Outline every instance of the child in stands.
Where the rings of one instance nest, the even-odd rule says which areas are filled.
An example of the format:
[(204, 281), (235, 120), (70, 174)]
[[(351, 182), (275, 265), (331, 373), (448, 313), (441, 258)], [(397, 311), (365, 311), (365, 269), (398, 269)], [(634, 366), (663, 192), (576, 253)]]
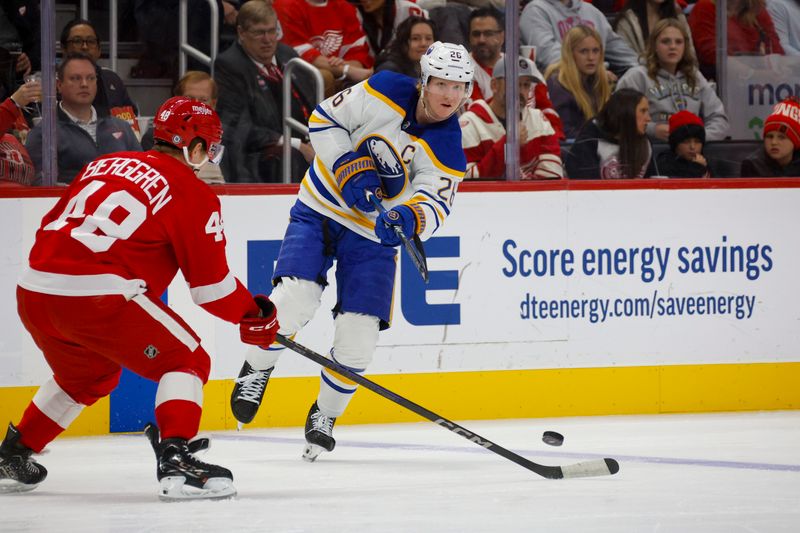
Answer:
[(701, 118), (688, 111), (684, 110), (669, 116), (669, 142), (671, 150), (660, 153), (657, 158), (657, 167), (660, 174), (671, 177), (700, 178), (710, 177), (708, 162), (703, 154), (703, 147), (705, 143), (705, 127)]
[(741, 171), (741, 177), (795, 177), (800, 176), (800, 101), (795, 97), (789, 97), (775, 106), (771, 115), (766, 119), (764, 127), (764, 148), (760, 149), (742, 162)]

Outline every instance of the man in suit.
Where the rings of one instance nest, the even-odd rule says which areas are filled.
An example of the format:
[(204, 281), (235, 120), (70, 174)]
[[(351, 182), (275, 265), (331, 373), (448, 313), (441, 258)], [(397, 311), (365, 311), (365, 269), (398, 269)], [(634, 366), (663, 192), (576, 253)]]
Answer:
[[(223, 124), (226, 155), (223, 161), (223, 173), (227, 182), (282, 182), (282, 153), (284, 141), (292, 144), (292, 181), (299, 182), (315, 153), (307, 138), (282, 139), (282, 86), (284, 64), (297, 55), (291, 47), (279, 42), (280, 30), (276, 13), (270, 5), (262, 1), (249, 1), (242, 6), (237, 16), (237, 42), (216, 58), (214, 65), (219, 92), (217, 110)], [(315, 105), (313, 85), (301, 71), (292, 75), (292, 93), (291, 116), (301, 122), (306, 123)]]

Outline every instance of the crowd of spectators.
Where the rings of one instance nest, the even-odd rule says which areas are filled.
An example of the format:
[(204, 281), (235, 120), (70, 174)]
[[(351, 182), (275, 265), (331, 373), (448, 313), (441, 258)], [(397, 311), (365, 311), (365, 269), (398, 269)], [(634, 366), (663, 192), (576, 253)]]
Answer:
[[(190, 96), (217, 109), (223, 124), (226, 150), (221, 168), (209, 164), (200, 178), (208, 182), (274, 183), (300, 180), (316, 154), (307, 137), (297, 132), (284, 139), (282, 110), (286, 63), (298, 56), (318, 69), (328, 97), (385, 69), (419, 78), (419, 59), (434, 41), (445, 40), (466, 45), (476, 68), (473, 89), (459, 113), (468, 165), (466, 179), (504, 179), (506, 123), (510, 119), (518, 123), (520, 179), (683, 177), (720, 177), (703, 151), (706, 143), (728, 139), (730, 124), (716, 85), (716, 8), (714, 0), (592, 0), (521, 0), (519, 65), (519, 109), (508, 115), (505, 90), (506, 51), (504, 1), (488, 0), (216, 0), (221, 15), (219, 32), (230, 31), (233, 37), (214, 59), (212, 77), (207, 66), (197, 64), (176, 83), (173, 94)], [(74, 19), (61, 28), (57, 80), (57, 123), (58, 183), (68, 183), (87, 161), (111, 151), (151, 149), (152, 131), (139, 131), (140, 111), (119, 74), (101, 66), (102, 38), (91, 20)], [(38, 2), (20, 0), (0, 5), (0, 180), (27, 185), (42, 183), (42, 131), (39, 117), (41, 100)], [(728, 52), (732, 55), (800, 54), (800, 2), (796, 0), (728, 0)], [(132, 0), (143, 52), (129, 77), (176, 75), (177, 43), (172, 26), (177, 18), (177, 0)], [(741, 167), (743, 175), (797, 175), (797, 124), (770, 117), (764, 128), (765, 146)], [(305, 124), (317, 102), (311, 74), (294, 68), (290, 79), (291, 117)], [(202, 50), (209, 33), (205, 0), (190, 0), (189, 39)], [(282, 176), (285, 144), (291, 145), (291, 177)], [(796, 115), (796, 104), (784, 102), (782, 112)]]

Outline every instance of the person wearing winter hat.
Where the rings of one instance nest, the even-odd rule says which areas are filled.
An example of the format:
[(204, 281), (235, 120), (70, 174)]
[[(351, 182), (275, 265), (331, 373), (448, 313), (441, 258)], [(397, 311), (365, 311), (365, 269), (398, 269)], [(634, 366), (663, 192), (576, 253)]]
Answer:
[(669, 117), (669, 142), (671, 150), (660, 153), (657, 157), (657, 169), (663, 175), (674, 177), (699, 178), (710, 177), (707, 161), (702, 152), (705, 141), (705, 126), (701, 118), (689, 111), (683, 110)]
[(741, 177), (793, 177), (800, 176), (800, 100), (796, 97), (789, 97), (776, 105), (773, 109), (773, 113), (766, 119), (764, 127), (764, 148), (760, 149), (743, 161), (741, 167)]
[[(466, 179), (485, 178), (502, 178), (505, 174), (506, 123), (514, 118), (506, 115), (505, 76), (505, 61), (502, 56), (493, 67), (491, 83), (493, 95), (488, 101), (481, 99), (473, 101), (459, 120), (462, 136), (462, 146), (467, 159)], [(543, 78), (533, 61), (523, 57), (518, 57), (519, 112), (517, 116), (520, 151), (520, 164), (519, 175), (521, 179), (559, 179), (564, 177), (559, 140), (559, 128), (551, 122), (551, 116), (544, 110), (536, 108), (529, 96), (537, 85), (544, 87)]]

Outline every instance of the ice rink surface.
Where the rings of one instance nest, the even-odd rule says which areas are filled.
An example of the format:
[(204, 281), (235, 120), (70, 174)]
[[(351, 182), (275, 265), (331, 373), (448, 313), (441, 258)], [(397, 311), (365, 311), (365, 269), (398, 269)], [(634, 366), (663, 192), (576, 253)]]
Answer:
[[(0, 496), (0, 531), (75, 532), (257, 531), (262, 532), (594, 532), (715, 533), (800, 532), (800, 411), (732, 414), (632, 416), (461, 422), (464, 427), (538, 463), (561, 465), (594, 458), (613, 457), (620, 461), (621, 472), (611, 477), (550, 481), (431, 423), (336, 427), (337, 449), (309, 464), (300, 459), (303, 443), (301, 428), (211, 433), (212, 447), (203, 459), (232, 469), (239, 495), (234, 500), (166, 503), (157, 500), (154, 453), (143, 435), (57, 439), (38, 460), (49, 469), (49, 477), (35, 492)], [(564, 445), (555, 449), (540, 440), (544, 430), (556, 430), (565, 436)]]

